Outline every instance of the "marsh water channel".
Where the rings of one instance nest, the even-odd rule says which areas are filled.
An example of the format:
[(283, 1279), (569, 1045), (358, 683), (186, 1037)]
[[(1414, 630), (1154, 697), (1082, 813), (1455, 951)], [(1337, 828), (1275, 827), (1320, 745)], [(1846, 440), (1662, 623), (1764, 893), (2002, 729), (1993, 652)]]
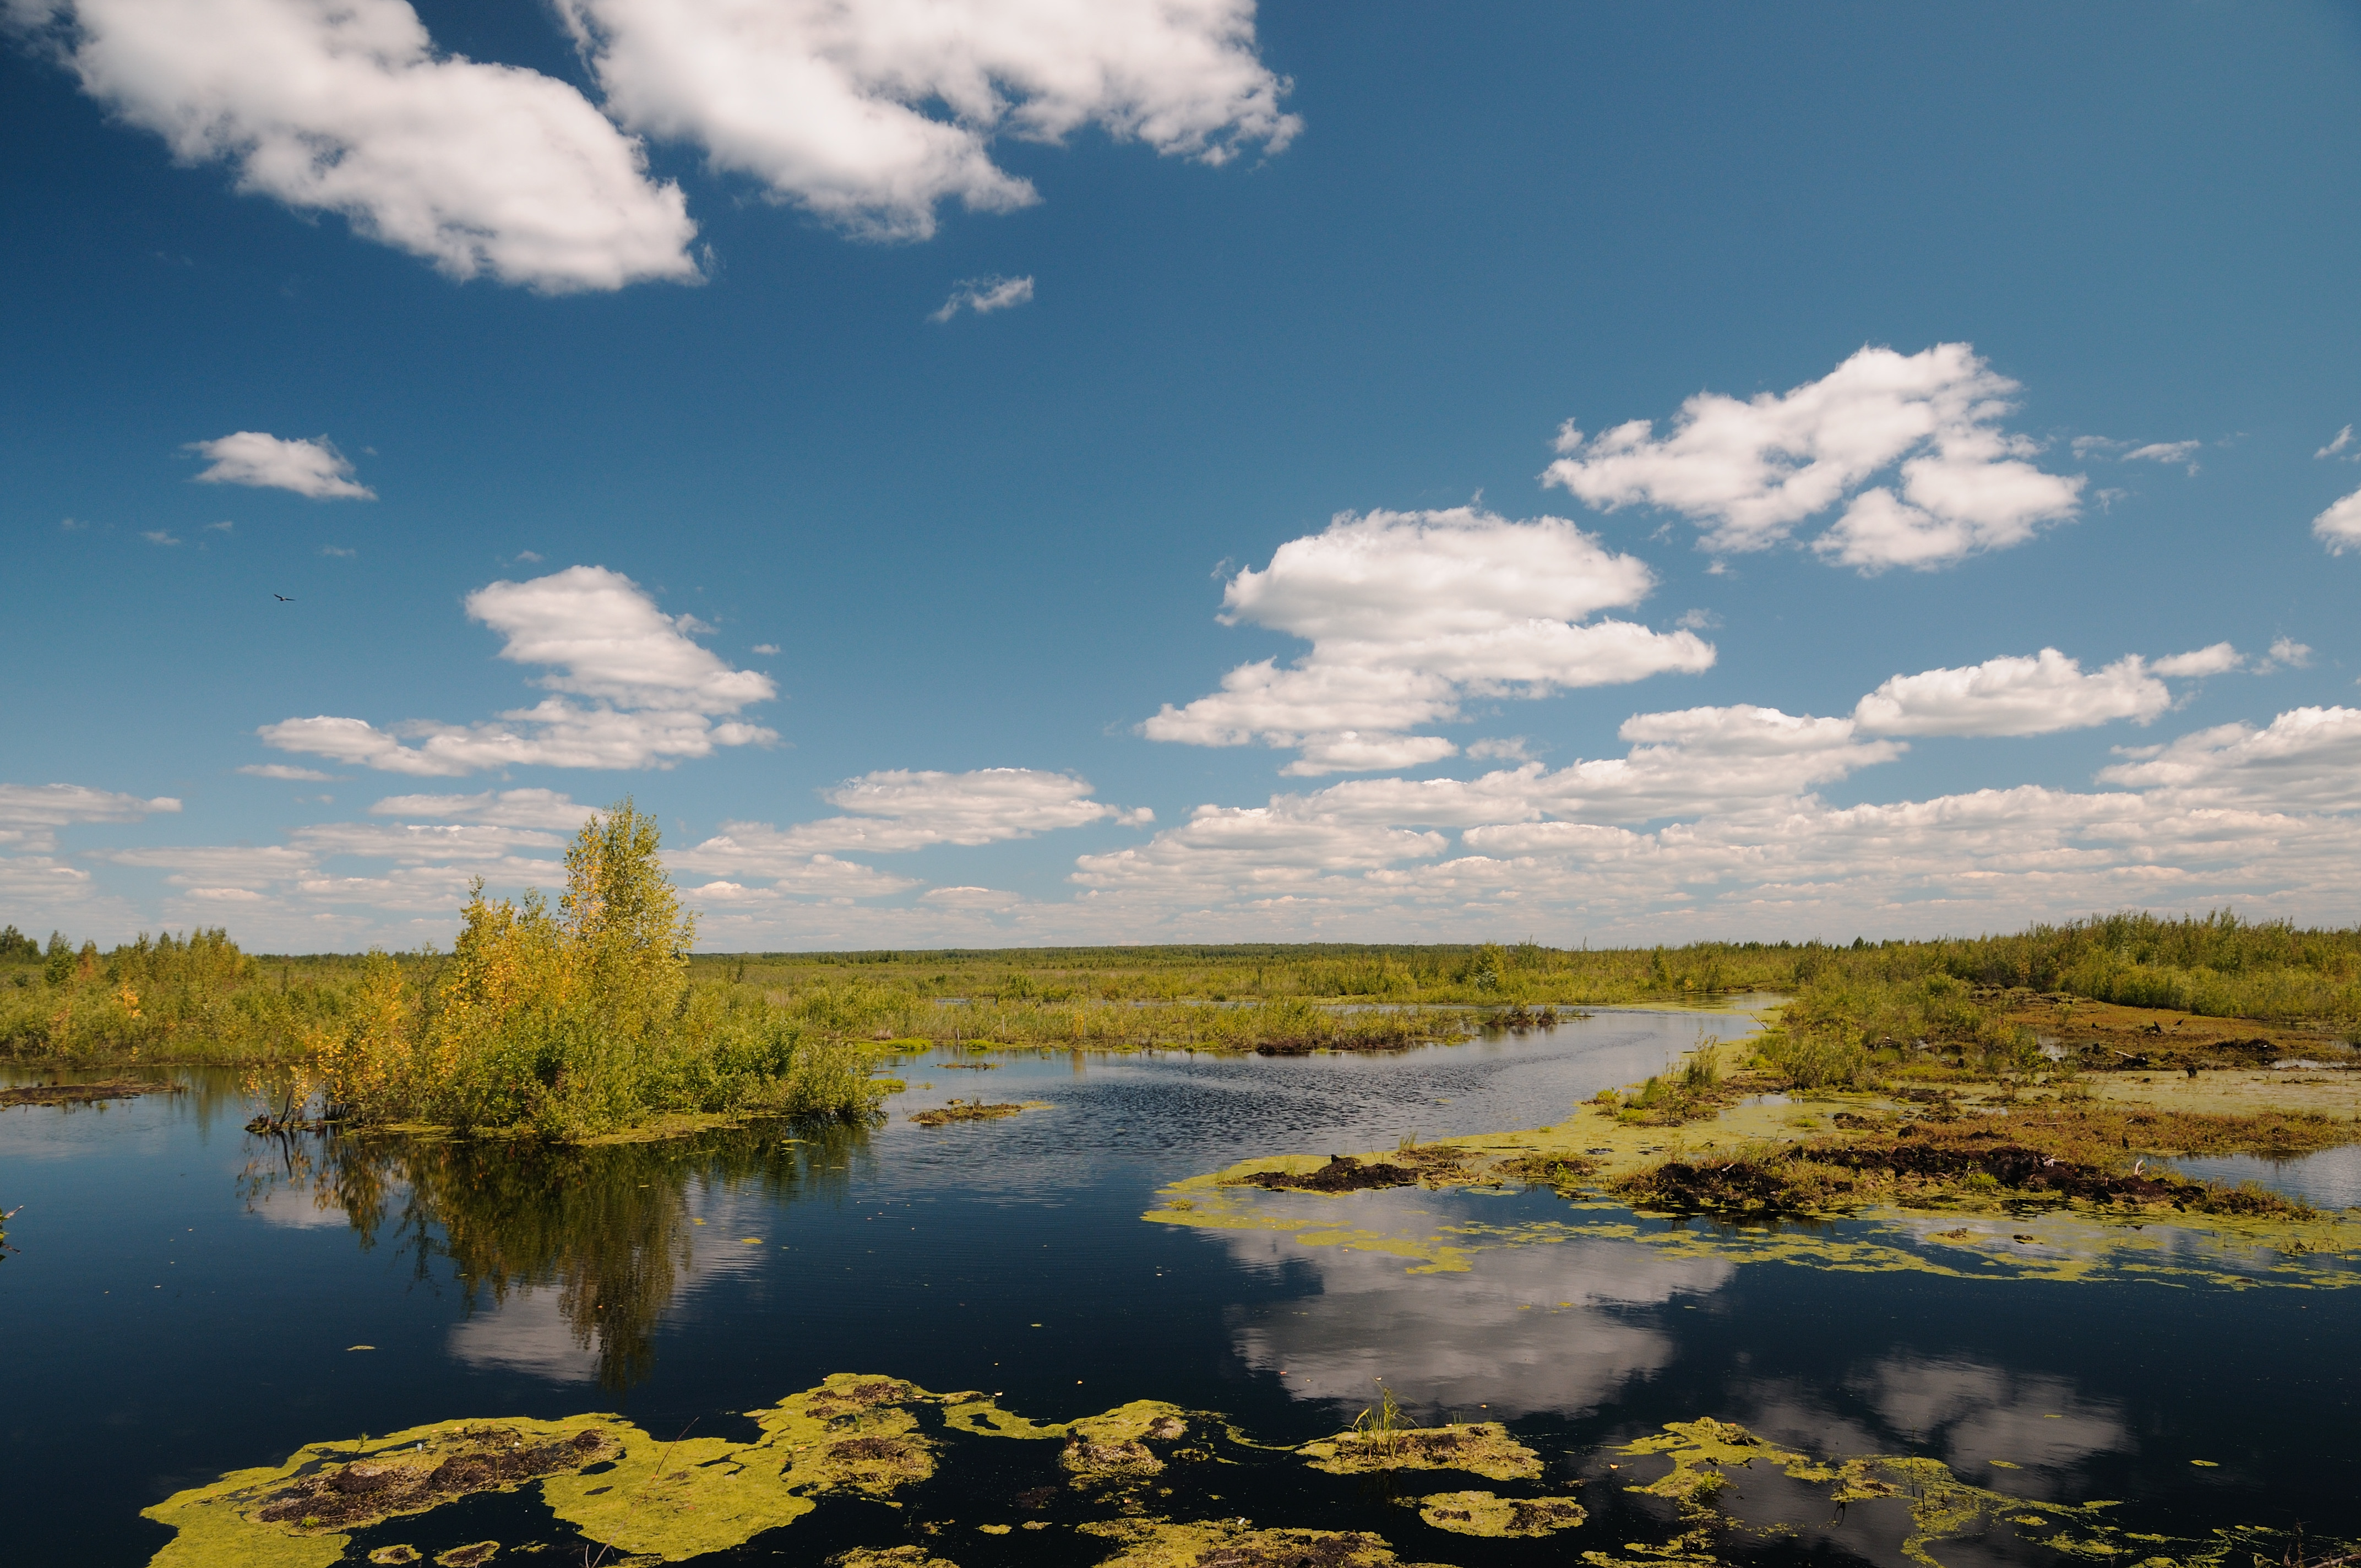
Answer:
[[(2309, 1543), (2361, 1536), (2361, 1294), (2337, 1276), (2038, 1278), (1972, 1269), (1845, 1266), (1843, 1243), (1867, 1221), (1817, 1227), (1812, 1253), (1717, 1243), (1711, 1227), (1575, 1206), (1550, 1189), (1275, 1195), (1321, 1214), (1327, 1230), (1151, 1223), (1170, 1184), (1257, 1155), (1362, 1151), (1559, 1120), (1596, 1091), (1657, 1071), (1698, 1036), (1751, 1031), (1746, 1014), (1602, 1011), (1544, 1029), (1394, 1054), (1290, 1058), (939, 1053), (906, 1060), (887, 1124), (862, 1133), (750, 1127), (670, 1142), (550, 1152), (518, 1144), (258, 1138), (229, 1076), (183, 1071), (181, 1091), (102, 1106), (0, 1111), (0, 1207), (19, 1207), (0, 1266), (9, 1563), (144, 1565), (174, 1538), (141, 1510), (231, 1471), (280, 1464), (302, 1446), (457, 1420), (612, 1412), (664, 1441), (750, 1436), (749, 1412), (847, 1372), (995, 1395), (999, 1408), (1049, 1424), (1155, 1399), (1183, 1409), (1203, 1441), (1120, 1497), (1068, 1485), (1056, 1445), (941, 1432), (934, 1474), (884, 1498), (845, 1495), (697, 1562), (805, 1562), (907, 1543), (952, 1564), (1097, 1563), (1117, 1548), (1092, 1520), (1163, 1519), (1374, 1533), (1404, 1563), (1844, 1562), (2283, 1561), (2296, 1527)], [(1668, 1468), (1627, 1445), (1708, 1416), (1809, 1455), (1940, 1462), (1960, 1492), (1933, 1535), (1909, 1497), (1844, 1506), (1766, 1463), (1740, 1472), (1708, 1530), (1669, 1497), (1631, 1491)], [(1513, 1486), (1451, 1473), (1332, 1476), (1290, 1453), (1382, 1401), (1381, 1384), (1413, 1422), (1502, 1420), (1542, 1472)], [(614, 1563), (528, 1486), (354, 1530), (345, 1562), (395, 1541), (428, 1555), (482, 1540), (538, 1563)], [(1484, 1539), (1432, 1523), (1421, 1497), (1476, 1487), (1575, 1498), (1587, 1520), (1546, 1537)], [(924, 1128), (908, 1116), (954, 1097), (1045, 1103), (1007, 1119)], [(1383, 1244), (1408, 1225), (1475, 1240), (1447, 1261)]]

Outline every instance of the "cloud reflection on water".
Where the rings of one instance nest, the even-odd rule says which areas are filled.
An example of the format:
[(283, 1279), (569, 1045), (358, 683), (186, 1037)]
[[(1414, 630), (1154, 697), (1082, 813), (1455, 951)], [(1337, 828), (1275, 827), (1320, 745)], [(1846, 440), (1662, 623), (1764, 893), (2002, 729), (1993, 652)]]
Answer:
[(1719, 1260), (1669, 1258), (1624, 1242), (1586, 1240), (1482, 1254), (1468, 1272), (1410, 1274), (1401, 1256), (1335, 1247), (1304, 1248), (1289, 1234), (1239, 1231), (1223, 1237), (1235, 1261), (1248, 1270), (1312, 1275), (1317, 1288), (1234, 1327), (1233, 1341), (1238, 1357), (1257, 1371), (1286, 1374), (1283, 1385), (1299, 1398), (1367, 1404), (1381, 1380), (1411, 1409), (1509, 1418), (1537, 1411), (1580, 1411), (1604, 1401), (1630, 1378), (1667, 1366), (1678, 1354), (1673, 1335), (1623, 1315), (1623, 1310), (1718, 1291), (1735, 1275), (1735, 1266)]
[(558, 1291), (524, 1289), (514, 1292), (487, 1310), (478, 1310), (448, 1327), (445, 1349), (452, 1359), (473, 1368), (520, 1371), (555, 1381), (588, 1382), (598, 1376), (600, 1359), (594, 1331), (588, 1343), (565, 1313)]

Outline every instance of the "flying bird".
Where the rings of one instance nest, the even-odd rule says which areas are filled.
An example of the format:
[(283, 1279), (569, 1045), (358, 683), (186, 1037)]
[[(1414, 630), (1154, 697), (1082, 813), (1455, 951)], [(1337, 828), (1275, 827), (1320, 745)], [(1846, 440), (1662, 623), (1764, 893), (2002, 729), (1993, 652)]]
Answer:
[(273, 598), (280, 602), (294, 602), (294, 600), (288, 596), (280, 595), (274, 592)]

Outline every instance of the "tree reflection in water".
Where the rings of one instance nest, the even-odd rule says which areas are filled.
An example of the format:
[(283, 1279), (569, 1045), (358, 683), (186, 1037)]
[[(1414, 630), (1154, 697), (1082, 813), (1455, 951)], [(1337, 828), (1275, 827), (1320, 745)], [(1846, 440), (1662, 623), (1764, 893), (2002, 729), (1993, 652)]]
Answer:
[(694, 1266), (693, 1195), (719, 1188), (774, 1201), (843, 1190), (850, 1157), (865, 1146), (866, 1131), (836, 1124), (810, 1127), (759, 1124), (667, 1140), (588, 1146), (381, 1134), (268, 1136), (238, 1179), (239, 1190), (252, 1211), (286, 1192), (307, 1191), (317, 1209), (342, 1213), (366, 1251), (387, 1240), (412, 1260), (415, 1277), (433, 1284), (446, 1261), (468, 1314), (497, 1309), (513, 1295), (552, 1289), (578, 1350), (595, 1355), (600, 1386), (619, 1391), (643, 1380), (653, 1368), (654, 1331)]

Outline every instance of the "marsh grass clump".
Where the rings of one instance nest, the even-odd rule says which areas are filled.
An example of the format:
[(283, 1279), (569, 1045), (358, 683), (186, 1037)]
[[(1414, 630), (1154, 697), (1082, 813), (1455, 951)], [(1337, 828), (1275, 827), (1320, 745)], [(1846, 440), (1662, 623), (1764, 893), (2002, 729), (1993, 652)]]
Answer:
[(1649, 1078), (1629, 1093), (1620, 1096), (1603, 1092), (1597, 1103), (1625, 1124), (1655, 1126), (1677, 1125), (1713, 1115), (1748, 1092), (1749, 1087), (1724, 1076), (1720, 1047), (1711, 1035), (1701, 1031), (1695, 1046), (1679, 1067)]

